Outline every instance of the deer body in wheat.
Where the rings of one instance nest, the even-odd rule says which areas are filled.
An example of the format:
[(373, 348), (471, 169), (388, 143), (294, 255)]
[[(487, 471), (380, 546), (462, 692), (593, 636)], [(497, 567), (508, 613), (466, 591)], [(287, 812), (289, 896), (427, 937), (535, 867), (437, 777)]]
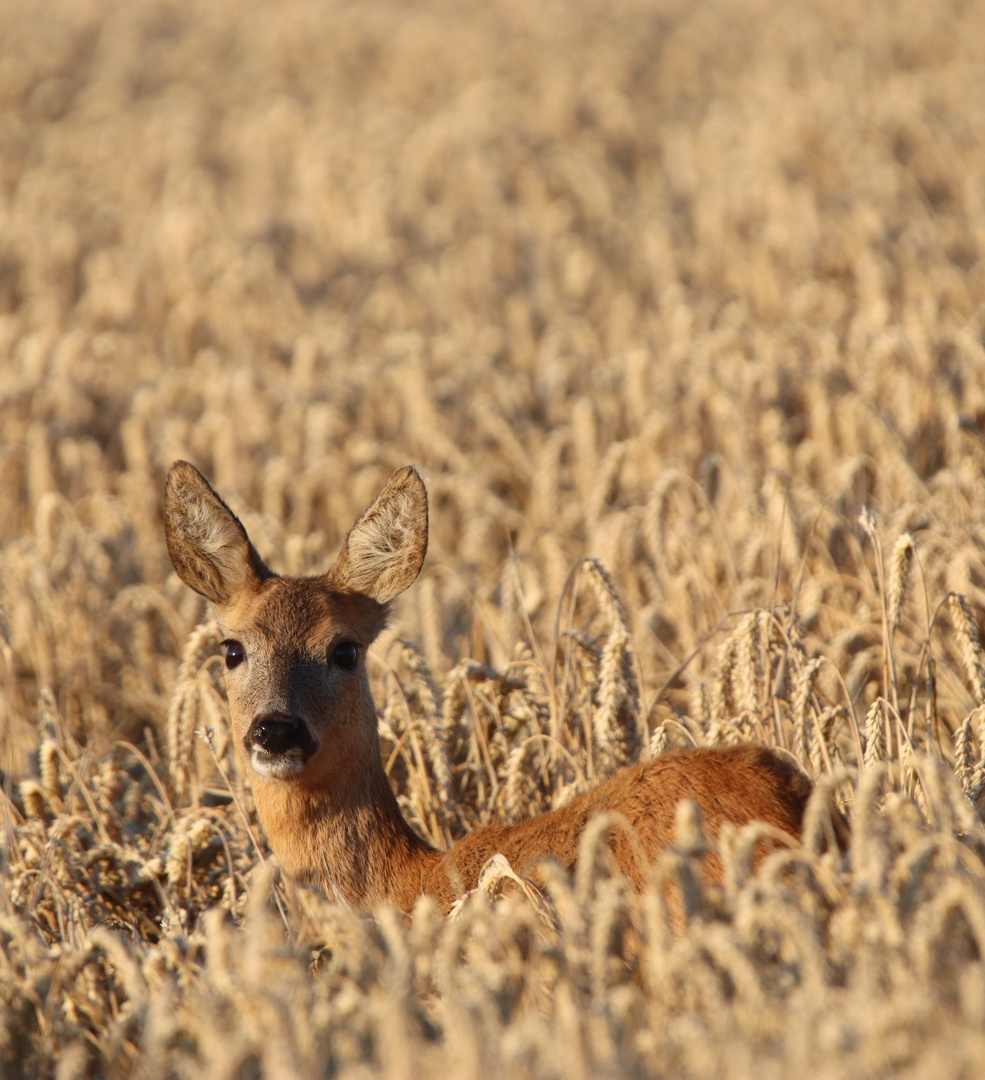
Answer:
[(669, 753), (620, 772), (562, 809), (516, 824), (479, 827), (447, 851), (438, 851), (419, 837), (403, 817), (384, 770), (379, 741), (377, 715), (366, 672), (366, 651), (385, 625), (391, 602), (418, 577), (427, 548), (428, 510), (425, 485), (413, 467), (398, 470), (351, 529), (334, 567), (322, 577), (294, 578), (275, 575), (263, 563), (241, 523), (191, 464), (177, 461), (169, 473), (165, 497), (166, 540), (171, 558), (180, 579), (210, 602), (224, 634), (226, 680), (234, 737), (249, 767), (256, 808), (282, 871), (293, 881), (318, 885), (330, 894), (363, 909), (386, 903), (408, 912), (422, 893), (432, 896), (446, 912), (463, 891), (475, 887), (485, 862), (496, 853), (504, 854), (518, 872), (531, 874), (546, 856), (572, 867), (584, 827), (596, 812), (620, 813), (635, 830), (639, 845), (617, 829), (610, 842), (614, 857), (638, 887), (648, 873), (635, 851), (649, 863), (672, 842), (676, 807), (681, 798), (695, 800), (711, 833), (727, 822), (764, 821), (797, 838), (811, 785), (796, 768), (765, 748), (697, 749)]

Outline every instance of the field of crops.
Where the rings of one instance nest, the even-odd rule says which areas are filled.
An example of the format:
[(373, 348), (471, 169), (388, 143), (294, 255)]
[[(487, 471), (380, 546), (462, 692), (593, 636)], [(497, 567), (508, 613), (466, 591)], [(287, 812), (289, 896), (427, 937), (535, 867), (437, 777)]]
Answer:
[[(117, 1080), (695, 1077), (722, 1080), (904, 1077), (967, 1080), (985, 1071), (985, 667), (979, 636), (985, 605), (985, 5), (957, 0), (420, 0), (154, 0), (5, 0), (0, 26), (0, 1077)], [(215, 624), (169, 564), (160, 516), (164, 475), (176, 457), (195, 462), (238, 513), (270, 567), (285, 573), (319, 573), (392, 470), (412, 461), (428, 480), (432, 534), (425, 568), (369, 657), (385, 763), (407, 818), (435, 844), (563, 804), (622, 765), (675, 746), (760, 741), (791, 753), (818, 785), (801, 848), (776, 850), (751, 874), (756, 828), (721, 834), (722, 884), (695, 885), (700, 823), (686, 814), (642, 895), (612, 870), (604, 820), (587, 833), (574, 877), (549, 871), (541, 894), (491, 878), (447, 919), (423, 899), (409, 921), (387, 909), (371, 917), (280, 881), (229, 734)], [(825, 843), (829, 795), (851, 823), (846, 855)], [(688, 928), (669, 925), (663, 886), (681, 882)]]

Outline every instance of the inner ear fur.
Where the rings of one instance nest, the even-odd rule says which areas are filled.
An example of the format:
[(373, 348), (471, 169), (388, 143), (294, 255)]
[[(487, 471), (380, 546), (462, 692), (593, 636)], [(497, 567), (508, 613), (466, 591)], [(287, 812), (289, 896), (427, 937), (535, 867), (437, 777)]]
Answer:
[(428, 538), (428, 500), (423, 481), (414, 466), (406, 466), (393, 473), (377, 498), (361, 516), (349, 532), (341, 553), (328, 576), (331, 585), (340, 590), (364, 594), (384, 605), (406, 589), (418, 576), (426, 554)]
[(164, 518), (167, 548), (176, 572), (185, 584), (214, 604), (222, 607), (245, 590), (255, 590), (270, 574), (251, 543), (243, 525), (195, 467), (185, 461), (176, 461), (170, 469), (165, 487)]

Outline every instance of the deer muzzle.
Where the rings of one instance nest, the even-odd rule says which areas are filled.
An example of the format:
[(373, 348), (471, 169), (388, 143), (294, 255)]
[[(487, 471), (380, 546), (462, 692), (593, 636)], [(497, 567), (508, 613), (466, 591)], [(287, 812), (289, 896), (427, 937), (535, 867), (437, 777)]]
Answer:
[(273, 712), (260, 715), (253, 720), (245, 741), (251, 764), (255, 771), (266, 777), (287, 778), (299, 772), (317, 749), (317, 744), (303, 718), (284, 713)]

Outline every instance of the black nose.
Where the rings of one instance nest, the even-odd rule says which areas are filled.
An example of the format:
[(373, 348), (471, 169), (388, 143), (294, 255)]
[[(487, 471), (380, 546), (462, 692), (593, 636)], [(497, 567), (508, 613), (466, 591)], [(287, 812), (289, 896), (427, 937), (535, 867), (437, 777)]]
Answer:
[(283, 754), (294, 749), (309, 750), (312, 740), (305, 724), (297, 718), (283, 713), (269, 713), (258, 717), (253, 721), (248, 738), (249, 744), (273, 755)]

